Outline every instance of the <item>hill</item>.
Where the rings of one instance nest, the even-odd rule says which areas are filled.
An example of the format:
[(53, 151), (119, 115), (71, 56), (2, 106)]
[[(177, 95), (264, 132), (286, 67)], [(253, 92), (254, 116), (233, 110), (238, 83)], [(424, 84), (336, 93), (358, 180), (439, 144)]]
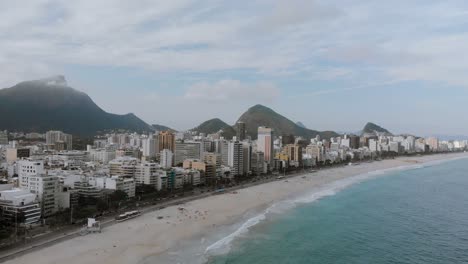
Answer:
[(0, 89), (0, 129), (6, 129), (10, 131), (37, 132), (45, 132), (49, 130), (61, 130), (67, 133), (82, 136), (92, 136), (100, 132), (119, 129), (140, 132), (153, 130), (150, 126), (133, 114), (120, 115), (108, 113), (95, 104), (89, 96), (68, 86), (64, 76), (56, 76), (50, 78), (39, 80), (22, 82), (10, 88)]
[(386, 129), (380, 126), (375, 124), (375, 123), (370, 122), (366, 124), (361, 133), (363, 135), (378, 135), (382, 134), (387, 135), (392, 135), (392, 133)]
[(296, 125), (298, 125), (298, 126), (303, 128), (307, 128), (302, 122), (298, 121), (297, 123), (296, 121)]
[(230, 139), (234, 136), (235, 136), (236, 132), (233, 127), (232, 127), (220, 119), (219, 118), (215, 118), (204, 122), (195, 128), (191, 129), (191, 131), (195, 131), (199, 133), (211, 134), (216, 133), (222, 131), (220, 134), (226, 138)]
[(276, 135), (284, 135), (291, 134), (296, 136), (300, 136), (309, 139), (315, 137), (318, 135), (322, 138), (327, 138), (339, 136), (338, 134), (332, 131), (321, 131), (311, 130), (300, 126), (295, 123), (289, 119), (277, 113), (271, 109), (262, 105), (257, 105), (250, 108), (239, 118), (238, 122), (241, 121), (246, 124), (246, 133), (253, 139), (257, 139), (257, 131), (259, 126), (265, 126), (273, 128)]
[(170, 131), (177, 132), (176, 130), (163, 125), (155, 124), (154, 124), (150, 126), (152, 127), (152, 128), (157, 131)]

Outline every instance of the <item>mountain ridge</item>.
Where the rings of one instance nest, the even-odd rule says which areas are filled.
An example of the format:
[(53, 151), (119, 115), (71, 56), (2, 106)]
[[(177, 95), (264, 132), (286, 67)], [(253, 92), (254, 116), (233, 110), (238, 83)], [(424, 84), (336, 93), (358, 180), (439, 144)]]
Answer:
[(236, 132), (233, 127), (228, 124), (219, 118), (212, 118), (202, 123), (198, 126), (190, 130), (192, 131), (196, 131), (199, 133), (210, 134), (217, 133), (221, 131), (221, 135), (225, 137), (226, 138), (231, 138), (235, 136)]
[(171, 131), (176, 132), (178, 131), (167, 126), (158, 124), (152, 124), (151, 127), (156, 131)]
[(336, 132), (330, 131), (318, 131), (305, 128), (299, 126), (294, 122), (280, 114), (276, 112), (272, 109), (267, 107), (260, 104), (258, 104), (248, 109), (237, 121), (238, 122), (240, 121), (246, 123), (246, 134), (250, 136), (253, 140), (257, 138), (257, 131), (259, 126), (265, 126), (273, 128), (275, 135), (281, 135), (292, 134), (296, 136), (300, 136), (308, 139), (316, 137), (317, 135), (323, 138), (327, 138), (339, 136)]
[[(279, 114), (270, 108), (259, 104), (249, 108), (249, 109), (240, 116), (236, 123), (239, 122), (244, 122), (246, 129), (246, 135), (251, 137), (253, 139), (257, 139), (258, 126), (267, 126), (273, 128), (275, 134), (280, 135), (292, 134), (309, 139), (319, 135), (324, 138), (328, 138), (338, 136), (338, 134), (332, 131), (318, 131), (305, 128), (298, 125), (289, 119)], [(230, 126), (226, 123), (218, 118), (214, 118), (206, 121), (196, 128), (192, 129), (192, 131), (198, 131), (197, 128), (202, 127), (204, 131), (201, 133), (210, 134), (215, 133), (224, 128), (222, 135), (226, 138), (231, 138), (236, 135), (237, 127), (236, 125)], [(208, 129), (211, 127), (206, 124), (212, 124), (214, 121), (217, 125), (212, 127), (214, 129)]]
[(121, 115), (106, 112), (102, 109), (85, 93), (68, 86), (64, 76), (60, 75), (52, 77), (38, 80), (27, 81), (21, 82), (11, 87), (0, 89), (0, 129), (6, 129), (12, 131), (35, 132), (45, 132), (49, 130), (59, 130), (76, 135), (85, 136), (92, 136), (100, 132), (120, 129), (140, 132), (153, 130), (149, 125), (132, 113)]
[(372, 122), (368, 122), (364, 127), (362, 131), (361, 130), (361, 135), (377, 135), (381, 134), (388, 135), (392, 135), (392, 133), (388, 130)]

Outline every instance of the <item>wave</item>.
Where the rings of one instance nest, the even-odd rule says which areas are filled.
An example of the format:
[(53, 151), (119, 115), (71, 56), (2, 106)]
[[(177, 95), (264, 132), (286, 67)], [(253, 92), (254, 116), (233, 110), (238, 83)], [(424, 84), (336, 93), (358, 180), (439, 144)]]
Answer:
[(407, 165), (385, 169), (377, 170), (366, 173), (360, 174), (343, 179), (335, 181), (324, 186), (313, 190), (305, 195), (292, 199), (280, 201), (273, 204), (261, 213), (249, 219), (233, 232), (207, 247), (204, 255), (211, 256), (226, 254), (230, 251), (232, 242), (240, 236), (248, 232), (250, 228), (265, 220), (270, 213), (279, 214), (300, 204), (311, 203), (328, 196), (332, 196), (349, 187), (360, 182), (388, 174), (394, 172), (406, 170), (419, 169), (435, 166), (447, 162), (462, 159), (467, 159), (468, 157), (464, 156), (422, 163), (418, 163), (413, 165)]

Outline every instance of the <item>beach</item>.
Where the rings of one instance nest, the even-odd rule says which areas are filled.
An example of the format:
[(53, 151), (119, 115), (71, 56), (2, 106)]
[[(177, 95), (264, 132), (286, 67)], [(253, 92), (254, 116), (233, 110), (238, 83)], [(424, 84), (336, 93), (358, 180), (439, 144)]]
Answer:
[(186, 263), (203, 263), (210, 254), (215, 254), (229, 249), (229, 243), (238, 235), (265, 218), (268, 212), (275, 210), (275, 205), (282, 201), (294, 201), (289, 203), (311, 202), (360, 181), (383, 174), (387, 171), (412, 168), (444, 160), (468, 157), (467, 152), (413, 157), (402, 157), (395, 159), (328, 169), (262, 184), (197, 200), (145, 214), (137, 218), (113, 225), (104, 229), (101, 234), (94, 234), (78, 237), (20, 256), (4, 263), (40, 264), (61, 263), (73, 264), (78, 263), (171, 263), (172, 256), (185, 255)]

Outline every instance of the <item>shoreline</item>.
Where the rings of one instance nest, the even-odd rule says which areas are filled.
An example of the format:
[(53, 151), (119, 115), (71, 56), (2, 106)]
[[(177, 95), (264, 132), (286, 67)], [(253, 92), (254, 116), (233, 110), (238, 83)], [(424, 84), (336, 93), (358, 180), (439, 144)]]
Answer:
[[(9, 260), (3, 263), (70, 263), (168, 263), (182, 254), (187, 255), (189, 263), (197, 262), (202, 263), (206, 260), (204, 252), (218, 249), (225, 245), (229, 246), (230, 242), (238, 236), (238, 232), (242, 233), (250, 227), (265, 219), (267, 213), (274, 204), (291, 199), (296, 199), (296, 203), (300, 203), (301, 197), (307, 194), (311, 195), (306, 202), (310, 202), (327, 195), (326, 189), (334, 184), (336, 189), (331, 191), (338, 191), (352, 184), (371, 177), (402, 169), (409, 169), (431, 163), (437, 163), (460, 158), (468, 158), (468, 153), (455, 153), (413, 157), (400, 157), (396, 159), (369, 163), (363, 163), (359, 165), (333, 168), (312, 173), (299, 174), (280, 180), (268, 182), (221, 194), (190, 201), (184, 204), (168, 207), (162, 210), (149, 212), (137, 218), (110, 226), (104, 229), (102, 233), (73, 238), (36, 251), (31, 252)], [(198, 246), (190, 249), (194, 244)], [(325, 193), (319, 194), (322, 189)], [(165, 219), (157, 219), (161, 216)], [(199, 250), (205, 248), (203, 252)]]

